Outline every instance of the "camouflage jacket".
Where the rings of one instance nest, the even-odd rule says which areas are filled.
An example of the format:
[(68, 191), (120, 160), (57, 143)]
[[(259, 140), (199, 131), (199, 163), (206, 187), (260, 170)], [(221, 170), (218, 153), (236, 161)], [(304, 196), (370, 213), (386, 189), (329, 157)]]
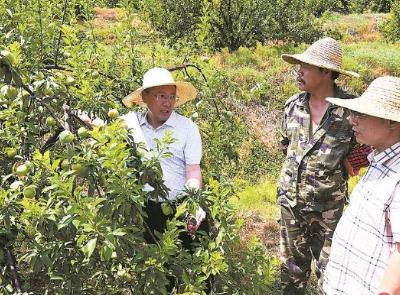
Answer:
[[(330, 104), (316, 131), (312, 135), (310, 126), (309, 93), (301, 93), (293, 96), (286, 102), (281, 131), (281, 144), (286, 147), (286, 159), (282, 167), (278, 190), (278, 200), (280, 204), (293, 207), (297, 205), (301, 208), (312, 211), (324, 211), (335, 208), (338, 204), (343, 202), (347, 196), (347, 180), (348, 176), (344, 167), (343, 161), (355, 143), (351, 125), (348, 120), (349, 110)], [(346, 98), (354, 98), (335, 85), (335, 97)]]

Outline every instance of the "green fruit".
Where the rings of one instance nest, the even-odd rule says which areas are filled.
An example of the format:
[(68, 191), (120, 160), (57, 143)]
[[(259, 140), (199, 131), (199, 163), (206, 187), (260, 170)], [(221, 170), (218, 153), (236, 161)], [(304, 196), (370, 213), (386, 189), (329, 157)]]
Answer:
[(75, 173), (76, 174), (80, 176), (85, 176), (87, 172), (87, 170), (86, 166), (83, 165), (79, 163), (73, 163), (71, 167), (71, 168)]
[(15, 59), (12, 53), (6, 50), (2, 50), (1, 53), (2, 57), (3, 55), (9, 65), (13, 65), (15, 61)]
[(81, 138), (85, 138), (89, 136), (89, 131), (84, 127), (80, 127), (77, 132), (78, 134)]
[(35, 197), (36, 195), (36, 186), (34, 185), (30, 185), (26, 187), (25, 187), (23, 191), (23, 194), (25, 198), (30, 198), (30, 199)]
[(16, 98), (18, 94), (18, 90), (14, 87), (12, 86), (8, 86), (7, 92), (6, 93), (6, 97), (10, 99), (14, 99)]
[(74, 135), (72, 134), (73, 133), (67, 130), (65, 130), (63, 131), (59, 134), (59, 139), (61, 143), (66, 144), (71, 143), (74, 139)]
[(19, 165), (16, 169), (15, 174), (20, 177), (22, 177), (27, 175), (29, 171), (29, 167), (25, 164), (21, 164), (23, 165)]
[(95, 70), (93, 71), (92, 71), (91, 75), (93, 78), (97, 78), (99, 76), (99, 72)]
[(114, 109), (110, 109), (107, 114), (109, 118), (114, 119), (118, 117), (119, 115), (119, 114), (118, 110)]
[(47, 117), (46, 120), (46, 126), (51, 127), (55, 126), (57, 122), (56, 121), (53, 117)]
[(18, 90), (14, 87), (9, 85), (4, 85), (0, 90), (3, 95), (7, 98), (10, 99), (14, 99), (16, 98), (18, 94)]
[(75, 79), (71, 76), (67, 76), (65, 80), (65, 84), (68, 85), (73, 85), (75, 83)]
[(5, 150), (7, 157), (12, 158), (14, 158), (17, 154), (17, 150), (14, 148), (6, 148)]
[(69, 163), (67, 159), (63, 159), (60, 164), (60, 165), (63, 170), (67, 170), (69, 167)]
[(172, 214), (173, 213), (173, 209), (172, 208), (168, 203), (165, 202), (161, 204), (161, 209), (164, 215), (168, 216)]

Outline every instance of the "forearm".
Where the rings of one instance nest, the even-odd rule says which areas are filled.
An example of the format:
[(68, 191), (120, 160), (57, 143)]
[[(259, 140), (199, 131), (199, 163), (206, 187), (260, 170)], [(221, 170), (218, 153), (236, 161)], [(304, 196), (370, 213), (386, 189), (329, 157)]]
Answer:
[(400, 243), (396, 243), (396, 249), (390, 257), (389, 261), (382, 280), (378, 293), (381, 292), (386, 292), (390, 294), (399, 295), (400, 293)]
[(200, 165), (187, 165), (186, 168), (186, 185), (188, 185), (190, 187), (200, 189), (202, 186), (202, 177), (201, 172)]

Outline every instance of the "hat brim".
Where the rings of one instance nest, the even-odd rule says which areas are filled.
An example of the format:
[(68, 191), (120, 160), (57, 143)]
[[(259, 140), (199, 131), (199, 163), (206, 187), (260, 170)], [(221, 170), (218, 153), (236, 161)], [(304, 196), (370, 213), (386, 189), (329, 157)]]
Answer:
[(357, 112), (375, 117), (391, 120), (398, 122), (400, 122), (400, 114), (394, 106), (381, 103), (380, 100), (376, 100), (376, 98), (369, 95), (363, 95), (353, 99), (346, 99), (331, 97), (326, 98), (327, 101), (334, 104)]
[(283, 60), (291, 64), (297, 64), (304, 63), (308, 64), (340, 73), (341, 74), (348, 75), (346, 76), (360, 77), (359, 74), (352, 71), (348, 71), (319, 61), (316, 59), (308, 55), (304, 54), (295, 54), (291, 55), (287, 54), (284, 54), (281, 56)]
[(182, 82), (178, 81), (173, 83), (161, 84), (155, 86), (149, 87), (141, 87), (136, 90), (125, 97), (122, 101), (125, 106), (130, 107), (134, 105), (144, 106), (145, 104), (142, 97), (142, 92), (146, 89), (159, 86), (176, 86), (176, 95), (177, 99), (175, 105), (175, 106), (179, 106), (187, 102), (196, 98), (198, 92), (196, 88), (192, 84), (188, 82)]

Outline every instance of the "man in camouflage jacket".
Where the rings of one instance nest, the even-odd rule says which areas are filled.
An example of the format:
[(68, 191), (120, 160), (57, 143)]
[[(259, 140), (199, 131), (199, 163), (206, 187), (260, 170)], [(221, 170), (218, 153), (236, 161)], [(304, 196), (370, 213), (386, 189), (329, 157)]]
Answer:
[(313, 257), (317, 263), (316, 271), (319, 278), (324, 270), (330, 250), (331, 241), (334, 230), (342, 213), (347, 198), (347, 173), (343, 163), (355, 143), (353, 137), (352, 128), (348, 120), (349, 114), (347, 110), (328, 103), (325, 98), (329, 96), (348, 98), (353, 98), (335, 84), (335, 80), (340, 73), (350, 75), (357, 75), (341, 69), (341, 49), (337, 41), (331, 38), (325, 38), (313, 43), (303, 54), (285, 55), (281, 56), (287, 62), (300, 65), (297, 74), (298, 88), (304, 92), (292, 96), (285, 104), (284, 114), (281, 131), (281, 139), (282, 147), (287, 156), (283, 165), (278, 190), (278, 201), (281, 210), (280, 223), (280, 253), (282, 261), (282, 288), (283, 294), (305, 294), (305, 289), (311, 270), (311, 264)]

